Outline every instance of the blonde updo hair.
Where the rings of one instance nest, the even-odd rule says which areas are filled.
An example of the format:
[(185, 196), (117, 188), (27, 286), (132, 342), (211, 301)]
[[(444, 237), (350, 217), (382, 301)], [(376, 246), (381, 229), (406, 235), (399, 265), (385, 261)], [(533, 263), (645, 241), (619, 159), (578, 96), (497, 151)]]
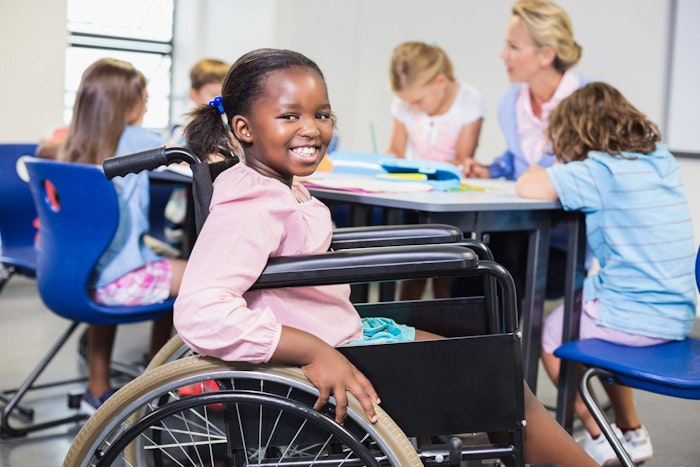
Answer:
[(394, 49), (391, 60), (389, 74), (390, 87), (393, 92), (400, 91), (408, 87), (417, 85), (421, 86), (430, 83), (440, 74), (445, 75), (448, 80), (452, 82), (456, 81), (451, 61), (446, 54), (440, 47), (423, 42), (405, 42)]
[(538, 48), (550, 46), (554, 49), (556, 55), (553, 65), (558, 72), (563, 73), (578, 63), (582, 53), (582, 47), (574, 40), (572, 23), (568, 15), (560, 6), (549, 0), (517, 0), (512, 8), (512, 14), (520, 20), (528, 33), (532, 38)]

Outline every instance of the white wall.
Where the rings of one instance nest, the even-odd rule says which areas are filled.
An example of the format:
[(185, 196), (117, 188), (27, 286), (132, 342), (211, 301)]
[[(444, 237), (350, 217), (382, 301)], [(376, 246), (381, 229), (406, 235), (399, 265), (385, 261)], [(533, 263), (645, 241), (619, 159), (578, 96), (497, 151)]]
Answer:
[(670, 75), (669, 112), (667, 116), (667, 135), (670, 148), (675, 150), (700, 154), (700, 89), (697, 85), (698, 76), (700, 76), (700, 30), (697, 23), (700, 16), (700, 3), (696, 0), (677, 0), (674, 22), (673, 51), (671, 58)]
[[(383, 150), (388, 145), (391, 123), (388, 107), (391, 99), (386, 76), (392, 47), (406, 40), (426, 40), (438, 42), (452, 58), (458, 77), (475, 85), (485, 97), (489, 111), (476, 157), (487, 163), (505, 147), (495, 117), (498, 98), (508, 83), (499, 55), (511, 4), (510, 0), (350, 0), (179, 0), (176, 21), (174, 87), (177, 91), (176, 109), (187, 109), (188, 68), (201, 57), (210, 56), (232, 61), (247, 50), (264, 46), (293, 48), (316, 60), (326, 74), (333, 107), (338, 116), (341, 148), (360, 151), (372, 151), (370, 124), (374, 125), (378, 149)], [(671, 0), (559, 0), (573, 19), (576, 38), (583, 47), (583, 58), (577, 69), (590, 79), (605, 80), (616, 86), (637, 106), (659, 124), (665, 122), (665, 107)], [(1, 0), (0, 5), (0, 38), (4, 45), (0, 50), (2, 102), (0, 117), (0, 141), (34, 141), (49, 133), (62, 120), (65, 30), (65, 0), (44, 1), (38, 0), (11, 1)], [(699, 159), (680, 159), (695, 225), (696, 242), (700, 240), (700, 167)]]
[(0, 78), (0, 142), (31, 142), (50, 132), (63, 122), (64, 69), (66, 36), (66, 5), (64, 0), (48, 2), (41, 0), (12, 1), (0, 0), (0, 54), (1, 73)]
[[(192, 103), (188, 99), (190, 67), (202, 57), (215, 58), (232, 63), (237, 57), (250, 50), (268, 45), (274, 42), (275, 31), (273, 31), (276, 2), (267, 0), (260, 1), (226, 0), (205, 0), (201, 1), (181, 0), (177, 4), (175, 20), (173, 88), (174, 92), (172, 115), (176, 117), (191, 108)], [(239, 17), (239, 12), (245, 15)]]

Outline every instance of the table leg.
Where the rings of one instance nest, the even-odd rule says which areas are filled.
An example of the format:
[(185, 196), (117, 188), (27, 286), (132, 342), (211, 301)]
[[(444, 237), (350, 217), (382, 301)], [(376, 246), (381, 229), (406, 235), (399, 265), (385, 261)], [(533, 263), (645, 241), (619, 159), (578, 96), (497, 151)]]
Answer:
[(523, 350), (524, 376), (532, 392), (536, 394), (542, 326), (544, 314), (544, 307), (550, 238), (549, 228), (541, 228), (530, 231), (528, 238), (528, 250), (524, 294), (523, 299), (521, 320), (523, 332)]
[[(564, 302), (564, 319), (562, 333), (562, 343), (578, 339), (582, 299), (583, 284), (585, 273), (585, 258), (586, 246), (585, 223), (583, 214), (576, 212), (562, 213), (563, 226), (569, 231), (567, 250), (566, 280)], [(577, 363), (561, 362), (558, 386), (556, 419), (567, 431), (572, 432), (574, 411), (573, 409), (575, 396), (578, 390), (579, 372)]]

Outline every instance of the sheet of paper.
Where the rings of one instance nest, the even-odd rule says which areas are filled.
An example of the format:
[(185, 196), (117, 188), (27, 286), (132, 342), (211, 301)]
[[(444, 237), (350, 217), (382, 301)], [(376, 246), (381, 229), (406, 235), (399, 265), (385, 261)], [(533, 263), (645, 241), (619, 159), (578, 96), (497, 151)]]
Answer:
[(395, 181), (381, 180), (373, 177), (365, 176), (358, 176), (328, 173), (322, 174), (314, 174), (310, 176), (298, 179), (302, 183), (308, 187), (372, 193), (393, 193), (424, 192), (432, 190), (432, 186), (426, 183), (407, 181)]

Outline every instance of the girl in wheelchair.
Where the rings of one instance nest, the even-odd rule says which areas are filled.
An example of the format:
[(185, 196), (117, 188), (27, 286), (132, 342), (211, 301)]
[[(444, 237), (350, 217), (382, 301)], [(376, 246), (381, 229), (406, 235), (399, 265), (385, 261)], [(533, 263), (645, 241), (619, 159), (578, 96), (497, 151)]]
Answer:
[[(432, 339), (439, 336), (387, 321), (381, 335), (363, 332), (363, 323), (349, 299), (350, 286), (342, 285), (256, 290), (250, 290), (271, 257), (320, 253), (328, 250), (332, 233), (332, 224), (328, 208), (312, 196), (294, 177), (311, 175), (324, 156), (333, 134), (334, 119), (323, 74), (315, 63), (301, 54), (287, 50), (261, 49), (244, 54), (231, 68), (223, 84), (223, 96), (193, 111), (192, 120), (185, 130), (188, 147), (197, 154), (214, 154), (224, 148), (232, 151), (240, 145), (243, 163), (226, 170), (216, 178), (209, 214), (191, 254), (174, 310), (174, 323), (182, 339), (195, 351), (230, 361), (273, 362), (299, 365), (320, 393), (315, 408), (323, 407), (332, 395), (337, 400), (336, 421), (342, 423), (346, 413), (347, 390), (359, 400), (370, 422), (377, 420), (373, 404), (380, 404), (380, 398), (369, 380), (334, 347), (342, 345)], [(596, 465), (548, 413), (527, 388), (525, 398), (527, 426), (525, 430), (526, 461), (574, 466)]]

